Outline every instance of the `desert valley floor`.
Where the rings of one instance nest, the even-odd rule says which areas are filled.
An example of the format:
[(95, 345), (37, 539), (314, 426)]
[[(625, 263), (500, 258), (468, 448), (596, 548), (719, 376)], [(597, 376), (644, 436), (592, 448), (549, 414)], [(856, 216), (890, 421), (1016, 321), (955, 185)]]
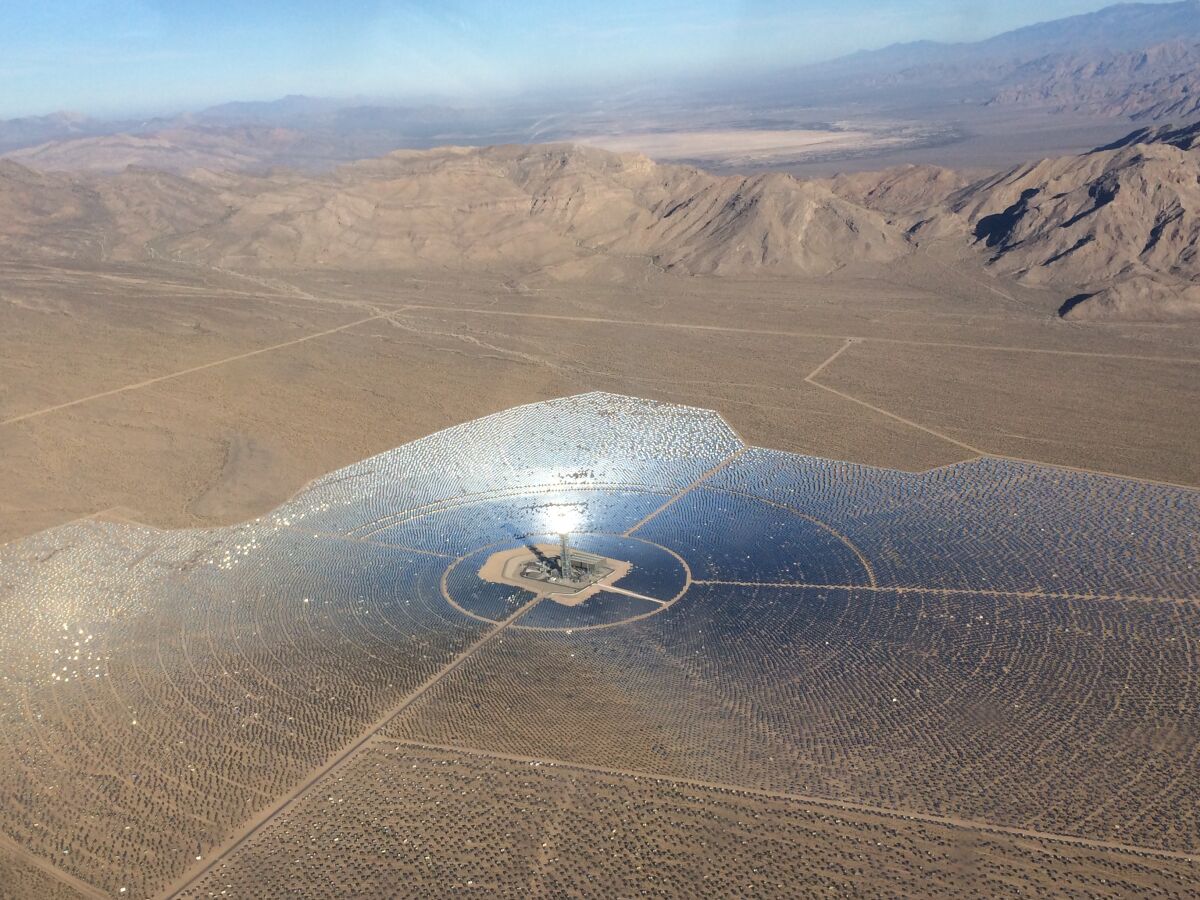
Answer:
[(1186, 485), (1200, 484), (1200, 456), (1189, 452), (1200, 416), (1200, 333), (1186, 323), (1075, 325), (1054, 315), (1063, 298), (940, 261), (911, 259), (804, 280), (676, 277), (635, 269), (615, 283), (598, 280), (569, 283), (507, 273), (286, 272), (244, 275), (196, 267), (64, 266), (6, 263), (0, 276), (0, 542), (109, 510), (158, 527), (205, 526), (236, 522), (267, 511), (322, 474), (446, 427), (522, 403), (598, 389), (717, 409), (750, 444), (915, 472), (988, 454)]

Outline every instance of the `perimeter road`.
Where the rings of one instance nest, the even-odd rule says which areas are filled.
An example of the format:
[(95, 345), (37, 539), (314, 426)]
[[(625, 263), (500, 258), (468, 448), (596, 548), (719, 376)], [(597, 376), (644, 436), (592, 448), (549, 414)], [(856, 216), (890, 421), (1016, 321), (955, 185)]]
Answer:
[(633, 598), (651, 602), (663, 606), (667, 605), (667, 601), (661, 600), (618, 587), (614, 585), (605, 585), (602, 590), (615, 593)]
[(814, 378), (824, 369), (834, 361), (846, 350), (858, 341), (853, 338), (847, 338), (841, 347), (819, 365), (805, 377), (804, 381), (811, 383)]
[(860, 340), (855, 338), (847, 338), (843, 345), (805, 377), (803, 381), (808, 384), (860, 405), (876, 413), (890, 418), (907, 426), (924, 432), (932, 436), (961, 448), (978, 456), (987, 455), (985, 451), (952, 438), (937, 431), (878, 407), (825, 385), (816, 380), (816, 376), (839, 357), (848, 348)]
[[(1200, 365), (1200, 359), (1189, 357), (1172, 357), (1081, 351), (944, 341), (923, 341), (911, 339), (782, 330), (751, 329), (728, 326), (630, 320), (507, 311), (488, 309), (411, 304), (401, 308), (407, 310), (436, 311), (614, 325), (788, 337), (828, 339), (842, 339), (845, 343), (804, 378), (803, 382), (966, 451), (976, 458), (986, 457), (1053, 467), (1071, 471), (1127, 479), (1149, 484), (1195, 489), (1195, 485), (1079, 467), (1016, 456), (981, 449), (819, 382), (815, 378), (853, 344), (872, 342), (923, 347), (945, 347), (995, 352), (1027, 353), (1089, 358)], [(741, 402), (726, 399), (722, 402)]]
[[(1181, 483), (1110, 472), (1105, 470), (1084, 468), (984, 450), (954, 439), (945, 434), (821, 383), (815, 377), (851, 346), (866, 340), (878, 340), (871, 338), (847, 338), (846, 343), (825, 360), (804, 378), (804, 382), (912, 428), (922, 431), (938, 439), (959, 447), (973, 454), (973, 458), (985, 457), (1060, 469), (1090, 475), (1097, 475), (1136, 481), (1141, 483), (1194, 490), (1197, 486)], [(970, 460), (964, 460), (935, 468), (951, 467)], [(1030, 350), (1029, 352), (1058, 352)]]
[(311, 771), (305, 779), (272, 807), (252, 819), (241, 833), (229, 839), (212, 858), (190, 874), (184, 874), (182, 883), (167, 890), (163, 896), (173, 897), (193, 887), (217, 865), (236, 851), (277, 817), (288, 810), (307, 790), (346, 764), (356, 752), (379, 734), (394, 718), (402, 713), (445, 677), (451, 674), (475, 653), (537, 605), (541, 598), (535, 598), (490, 630), (399, 702), (368, 728), (356, 739), (326, 763)]
[[(1025, 353), (1194, 365), (1200, 365), (1200, 358), (1155, 356), (943, 341), (923, 341), (910, 339), (783, 330), (751, 329), (728, 326), (646, 321), (520, 312), (464, 307), (406, 304), (328, 330), (167, 374), (0, 420), (0, 426), (13, 424), (99, 399), (135, 390), (193, 373), (298, 344), (352, 328), (373, 321), (386, 320), (397, 324), (395, 314), (409, 310), (473, 314), (602, 324), (772, 336), (839, 339), (847, 342), (805, 378), (806, 383), (965, 450), (973, 455), (1051, 466), (1067, 470), (1129, 479), (1145, 483), (1194, 489), (1193, 485), (1053, 463), (983, 450), (820, 383), (814, 378), (852, 344), (874, 342), (901, 345), (971, 349), (983, 351)], [(302, 292), (301, 296), (311, 302), (326, 302), (354, 306), (351, 302), (319, 297)], [(233, 275), (240, 273), (217, 270)]]
[(948, 341), (931, 341), (838, 333), (744, 328), (743, 327), (646, 320), (637, 320), (514, 311), (470, 307), (406, 304), (402, 310), (469, 314), (475, 316), (496, 316), (636, 327), (641, 329), (654, 328), (768, 336), (833, 339), (929, 347), (947, 347), (998, 352), (1028, 353), (1093, 358), (1200, 365), (1200, 357), (1177, 357), (1083, 351), (1004, 345), (995, 345)]

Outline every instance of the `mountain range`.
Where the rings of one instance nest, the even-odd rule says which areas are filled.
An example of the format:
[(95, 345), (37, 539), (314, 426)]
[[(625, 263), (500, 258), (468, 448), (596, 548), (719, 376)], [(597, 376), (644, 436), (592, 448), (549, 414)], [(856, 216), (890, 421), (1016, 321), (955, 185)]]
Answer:
[(1056, 54), (1109, 53), (1133, 50), (1160, 43), (1200, 36), (1200, 0), (1179, 0), (1166, 3), (1119, 3), (1097, 11), (1029, 25), (975, 42), (948, 43), (925, 41), (897, 44), (878, 50), (858, 52), (830, 63), (810, 67), (814, 72), (826, 68), (854, 68), (860, 71), (914, 71), (924, 66), (968, 65), (999, 60), (1026, 62)]
[(685, 276), (823, 276), (851, 265), (888, 264), (907, 256), (950, 249), (971, 254), (981, 268), (1061, 293), (1064, 315), (1077, 319), (1160, 319), (1200, 316), (1200, 146), (1200, 127), (1142, 129), (1121, 142), (1086, 154), (1043, 160), (974, 180), (952, 170), (916, 166), (819, 181), (804, 181), (782, 173), (720, 177), (692, 167), (656, 164), (645, 157), (565, 144), (401, 151), (315, 176), (284, 172), (261, 176), (200, 171), (189, 177), (132, 167), (117, 175), (40, 173), (10, 161), (0, 163), (0, 244), (9, 257), (82, 258), (98, 261), (172, 260), (245, 270), (327, 266), (348, 269), (480, 268), (572, 279), (654, 267)]
[(96, 260), (136, 260), (156, 256), (220, 266), (274, 268), (320, 265), (391, 268), (453, 265), (586, 273), (613, 261), (632, 260), (686, 274), (727, 274), (760, 271), (824, 274), (855, 260), (891, 260), (909, 251), (908, 241), (878, 213), (841, 199), (825, 186), (774, 173), (751, 177), (718, 177), (689, 167), (657, 165), (644, 157), (567, 145), (401, 151), (315, 177), (286, 173), (263, 177), (200, 173), (190, 178), (134, 168), (113, 177), (39, 173), (9, 161), (0, 164), (0, 199), (7, 224), (0, 227), (0, 244), (10, 256), (82, 256)]

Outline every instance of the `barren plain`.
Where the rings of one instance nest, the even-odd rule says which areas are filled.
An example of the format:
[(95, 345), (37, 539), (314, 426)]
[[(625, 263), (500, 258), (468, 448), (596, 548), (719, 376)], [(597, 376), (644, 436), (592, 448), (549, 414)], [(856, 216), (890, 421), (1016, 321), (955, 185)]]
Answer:
[(952, 261), (908, 260), (886, 266), (862, 266), (823, 278), (684, 278), (646, 270), (624, 282), (566, 283), (507, 273), (296, 271), (248, 275), (184, 266), (3, 264), (0, 284), (0, 541), (108, 510), (162, 527), (225, 524), (267, 511), (320, 474), (456, 423), (517, 404), (596, 388), (719, 409), (747, 440), (762, 446), (917, 471), (988, 453), (1188, 485), (1200, 484), (1200, 460), (1193, 451), (1200, 411), (1200, 332), (1187, 323), (1075, 325), (1054, 316), (1055, 297), (1000, 278), (968, 275)]

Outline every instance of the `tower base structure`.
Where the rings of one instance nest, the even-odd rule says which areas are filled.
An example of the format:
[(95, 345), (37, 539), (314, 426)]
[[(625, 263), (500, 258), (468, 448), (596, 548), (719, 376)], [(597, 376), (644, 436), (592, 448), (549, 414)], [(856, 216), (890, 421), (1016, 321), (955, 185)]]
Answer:
[(486, 562), (478, 574), (483, 580), (517, 587), (566, 605), (578, 605), (598, 591), (627, 575), (632, 568), (631, 563), (602, 556), (568, 546), (565, 560), (561, 541), (559, 544), (533, 544), (495, 553)]

